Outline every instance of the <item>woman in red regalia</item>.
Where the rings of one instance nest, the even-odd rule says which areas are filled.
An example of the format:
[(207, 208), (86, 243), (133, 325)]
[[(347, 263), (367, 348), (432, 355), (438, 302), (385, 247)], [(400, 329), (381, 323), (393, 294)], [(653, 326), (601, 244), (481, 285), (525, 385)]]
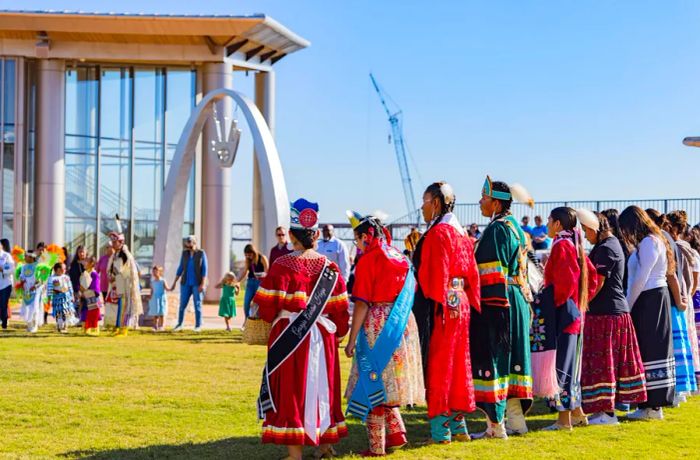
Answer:
[(332, 453), (331, 445), (348, 435), (341, 406), (341, 385), (338, 352), (338, 338), (348, 333), (348, 300), (344, 280), (338, 273), (338, 267), (313, 249), (318, 238), (318, 205), (301, 199), (292, 204), (291, 213), (290, 238), (295, 251), (277, 259), (262, 282), (253, 300), (258, 307), (260, 318), (273, 323), (268, 344), (268, 358), (264, 372), (258, 404), (259, 414), (264, 420), (262, 442), (288, 445), (288, 459), (302, 459), (303, 445), (320, 446), (318, 453), (322, 455)]
[(452, 440), (470, 440), (463, 414), (476, 410), (469, 352), (469, 322), (470, 308), (479, 309), (480, 294), (479, 279), (472, 242), (452, 212), (455, 202), (455, 196), (450, 185), (444, 182), (435, 182), (428, 187), (423, 196), (422, 215), (429, 227), (417, 245), (414, 257), (414, 263), (417, 269), (418, 290), (414, 304), (414, 310), (421, 334), (421, 346), (427, 353), (426, 379), (428, 412), (431, 428), (431, 443), (448, 443)]
[(415, 292), (415, 280), (410, 262), (403, 254), (391, 245), (390, 234), (375, 216), (363, 216), (348, 210), (355, 237), (355, 244), (364, 254), (355, 267), (355, 281), (352, 294), (354, 305), (352, 324), (348, 344), (345, 349), (346, 355), (354, 358), (346, 394), (348, 401), (347, 415), (353, 414), (365, 421), (369, 440), (369, 449), (360, 454), (366, 457), (385, 456), (387, 451), (407, 444), (406, 429), (399, 410), (401, 406), (423, 405), (425, 401), (425, 391), (417, 327), (412, 311)]
[(557, 337), (556, 348), (556, 371), (560, 392), (550, 400), (550, 406), (558, 411), (558, 421), (544, 430), (572, 430), (572, 425), (579, 426), (588, 424), (586, 417), (582, 411), (581, 377), (582, 325), (584, 315), (588, 307), (588, 299), (594, 297), (597, 284), (596, 270), (584, 252), (581, 233), (577, 227), (578, 222), (576, 210), (568, 207), (558, 207), (551, 211), (547, 224), (549, 237), (554, 239), (549, 258), (545, 266), (544, 285), (553, 287), (554, 303), (557, 309), (566, 309), (569, 300), (573, 301), (574, 309), (569, 316), (572, 320)]

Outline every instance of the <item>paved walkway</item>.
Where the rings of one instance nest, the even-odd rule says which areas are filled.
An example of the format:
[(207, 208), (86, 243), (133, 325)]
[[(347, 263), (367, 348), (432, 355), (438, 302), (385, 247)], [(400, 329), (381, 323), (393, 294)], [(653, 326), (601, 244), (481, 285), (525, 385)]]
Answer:
[[(218, 304), (203, 304), (203, 308), (202, 329), (225, 329), (224, 319), (218, 316)], [(170, 307), (168, 317), (166, 323), (166, 328), (170, 329), (176, 325), (177, 319), (177, 307)], [(237, 315), (232, 320), (232, 327), (241, 329), (244, 321), (244, 315), (242, 307), (237, 307)], [(186, 329), (190, 329), (194, 327), (195, 321), (191, 303), (185, 316), (184, 324)], [(12, 317), (11, 321), (21, 323), (22, 321), (19, 313), (20, 309), (18, 305), (12, 307)], [(52, 324), (54, 323), (53, 317), (49, 316), (49, 323)], [(147, 310), (147, 304), (143, 307)]]

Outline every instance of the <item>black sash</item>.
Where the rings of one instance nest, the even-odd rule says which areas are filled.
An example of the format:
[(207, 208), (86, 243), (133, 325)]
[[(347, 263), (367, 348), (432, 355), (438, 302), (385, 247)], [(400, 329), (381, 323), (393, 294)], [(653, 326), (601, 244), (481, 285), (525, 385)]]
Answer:
[(269, 387), (269, 376), (279, 368), (294, 352), (308, 335), (320, 316), (336, 284), (339, 275), (326, 264), (312, 292), (306, 307), (292, 323), (291, 321), (269, 348), (267, 360), (262, 376), (262, 381), (257, 405), (259, 418), (264, 419), (265, 412), (272, 410), (276, 412), (276, 408)]

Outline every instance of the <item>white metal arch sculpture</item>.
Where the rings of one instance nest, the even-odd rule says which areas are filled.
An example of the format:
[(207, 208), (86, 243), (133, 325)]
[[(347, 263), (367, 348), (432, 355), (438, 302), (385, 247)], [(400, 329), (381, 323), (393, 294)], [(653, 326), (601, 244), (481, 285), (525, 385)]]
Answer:
[[(265, 222), (275, 227), (289, 224), (289, 201), (282, 168), (273, 137), (263, 116), (253, 101), (241, 93), (225, 88), (221, 88), (210, 92), (201, 100), (191, 115), (179, 139), (166, 182), (161, 205), (154, 248), (154, 264), (165, 266), (165, 279), (173, 279), (178, 265), (182, 249), (183, 225), (187, 186), (194, 160), (197, 142), (205, 124), (214, 111), (214, 103), (229, 96), (243, 112), (253, 137), (254, 151), (259, 165)], [(232, 166), (235, 150), (227, 156), (217, 155), (222, 168)], [(274, 231), (266, 231), (265, 247), (274, 245)], [(203, 155), (215, 155), (205, 143)], [(229, 248), (220, 248), (228, 253)], [(235, 126), (230, 133), (234, 134)]]

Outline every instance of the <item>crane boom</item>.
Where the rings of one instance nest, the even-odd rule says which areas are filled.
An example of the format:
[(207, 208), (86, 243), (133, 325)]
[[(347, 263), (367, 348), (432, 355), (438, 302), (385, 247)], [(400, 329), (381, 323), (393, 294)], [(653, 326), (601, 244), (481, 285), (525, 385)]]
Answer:
[(385, 94), (378, 85), (372, 73), (369, 74), (374, 88), (386, 113), (391, 126), (392, 138), (394, 146), (403, 188), (404, 195), (408, 213), (411, 214), (417, 210), (412, 181), (408, 165), (402, 126), (402, 111), (399, 109), (392, 113), (386, 101)]

